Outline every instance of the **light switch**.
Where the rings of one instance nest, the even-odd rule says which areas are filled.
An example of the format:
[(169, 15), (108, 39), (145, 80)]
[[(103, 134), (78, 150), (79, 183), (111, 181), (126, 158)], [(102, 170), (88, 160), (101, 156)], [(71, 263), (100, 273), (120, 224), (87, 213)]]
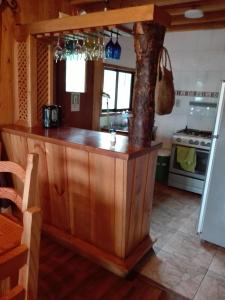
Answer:
[(71, 111), (74, 112), (80, 111), (80, 93), (71, 93)]

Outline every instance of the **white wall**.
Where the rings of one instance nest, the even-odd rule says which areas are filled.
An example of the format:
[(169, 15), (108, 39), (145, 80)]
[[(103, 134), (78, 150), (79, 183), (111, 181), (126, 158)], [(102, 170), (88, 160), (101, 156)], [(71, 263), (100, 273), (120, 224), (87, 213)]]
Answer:
[[(222, 79), (225, 79), (225, 29), (219, 30), (205, 30), (181, 32), (170, 32), (166, 33), (164, 45), (168, 49), (171, 59), (174, 76), (174, 84), (176, 90), (187, 91), (212, 92), (219, 92)], [(176, 131), (183, 128), (187, 125), (189, 112), (189, 101), (201, 101), (216, 102), (218, 98), (204, 97), (176, 96), (176, 104), (171, 114), (167, 116), (155, 116), (155, 125), (158, 126), (157, 139), (163, 141), (165, 147), (170, 149), (172, 134)], [(203, 118), (200, 122), (204, 122)], [(200, 126), (204, 128), (203, 124)]]
[[(204, 30), (180, 32), (166, 32), (164, 45), (168, 49), (171, 59), (174, 76), (174, 81), (175, 89), (179, 91), (219, 92), (222, 79), (225, 79), (225, 29), (220, 29), (216, 30)], [(171, 114), (163, 116), (155, 115), (155, 125), (158, 126), (157, 135), (157, 140), (163, 141), (164, 147), (171, 148), (171, 138), (173, 133), (178, 130), (183, 129), (187, 125), (189, 112), (189, 101), (201, 101), (216, 102), (218, 98), (204, 97), (182, 96), (176, 96), (176, 104)], [(135, 56), (132, 38), (123, 37), (119, 39), (122, 48), (122, 55), (120, 61), (110, 61), (110, 63), (135, 68)], [(200, 121), (204, 123), (204, 118)], [(200, 125), (204, 128), (204, 124)]]

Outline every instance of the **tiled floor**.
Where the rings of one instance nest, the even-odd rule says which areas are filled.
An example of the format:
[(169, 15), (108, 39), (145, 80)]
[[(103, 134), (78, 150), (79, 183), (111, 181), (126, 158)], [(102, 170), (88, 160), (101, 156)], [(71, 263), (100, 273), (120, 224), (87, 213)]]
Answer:
[(148, 256), (140, 268), (140, 273), (160, 284), (190, 299), (201, 300), (225, 300), (225, 249), (216, 246), (206, 242), (201, 242), (196, 232), (196, 228), (200, 203), (200, 196), (160, 185), (156, 185), (151, 226), (151, 236), (157, 239), (154, 245), (155, 252)]

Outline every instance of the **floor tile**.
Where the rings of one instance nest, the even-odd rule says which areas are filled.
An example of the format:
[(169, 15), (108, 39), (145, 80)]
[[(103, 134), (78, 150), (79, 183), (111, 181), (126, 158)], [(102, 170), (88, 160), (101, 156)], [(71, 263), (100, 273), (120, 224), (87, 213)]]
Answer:
[(195, 297), (194, 296), (194, 300), (224, 300), (225, 298), (225, 277), (220, 276), (209, 270), (201, 284), (199, 289)]
[(198, 234), (197, 233), (197, 228), (198, 218), (198, 214), (195, 213), (193, 214), (188, 218), (187, 217), (183, 224), (179, 229), (179, 231), (189, 234), (194, 235)]
[(151, 225), (150, 232), (151, 237), (154, 239), (156, 239), (156, 241), (154, 245), (159, 248), (161, 248), (167, 244), (171, 239), (177, 231), (175, 228), (170, 228), (172, 227), (166, 226), (166, 225), (162, 227), (161, 225), (159, 228), (158, 224), (154, 224), (154, 221)]
[(206, 274), (207, 270), (206, 268), (193, 264), (190, 260), (184, 257), (177, 255), (168, 253), (162, 250), (160, 250), (156, 255), (152, 255), (149, 259), (141, 269), (140, 272), (144, 275), (158, 283), (184, 296), (189, 298), (193, 298), (199, 287), (201, 282)]
[[(154, 202), (151, 220), (151, 226), (150, 231), (152, 236), (158, 239), (154, 245), (155, 251), (150, 254), (141, 266), (140, 271), (143, 275), (168, 288), (190, 299), (203, 300), (225, 300), (225, 249), (219, 247), (206, 242), (201, 242), (196, 232), (201, 202), (198, 195), (159, 185), (154, 196)], [(210, 282), (212, 280), (212, 289)]]
[[(217, 274), (225, 277), (225, 249), (219, 248), (216, 252), (214, 257), (213, 258), (211, 265), (210, 264), (209, 270), (212, 271)], [(225, 300), (225, 296), (224, 294), (224, 298)]]
[(212, 261), (214, 255), (217, 249), (217, 247), (213, 245), (206, 242), (201, 242), (198, 236), (191, 235), (180, 231), (178, 231), (173, 237), (162, 249), (172, 254), (176, 254), (184, 256), (189, 259), (195, 264), (208, 268)]

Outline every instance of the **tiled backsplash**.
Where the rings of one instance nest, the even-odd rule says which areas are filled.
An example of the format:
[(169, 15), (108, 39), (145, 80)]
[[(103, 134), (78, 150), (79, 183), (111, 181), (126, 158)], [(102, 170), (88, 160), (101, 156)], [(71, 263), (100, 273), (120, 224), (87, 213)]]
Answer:
[(174, 78), (174, 83), (176, 91), (176, 102), (173, 111), (170, 115), (162, 116), (155, 115), (155, 123), (158, 128), (157, 135), (157, 139), (163, 141), (165, 148), (171, 148), (171, 138), (173, 133), (178, 130), (183, 128), (190, 123), (200, 129), (208, 129), (212, 123), (211, 116), (205, 116), (193, 122), (188, 119), (190, 107), (189, 102), (192, 101), (217, 102), (218, 100), (221, 84), (221, 80), (225, 78), (225, 29), (204, 30), (181, 32), (172, 32), (166, 33), (164, 46), (168, 49), (170, 55)]
[(214, 92), (194, 91), (180, 90), (176, 90), (175, 93), (176, 96), (182, 96), (197, 97), (201, 97), (214, 98), (218, 98), (219, 96), (219, 92)]

